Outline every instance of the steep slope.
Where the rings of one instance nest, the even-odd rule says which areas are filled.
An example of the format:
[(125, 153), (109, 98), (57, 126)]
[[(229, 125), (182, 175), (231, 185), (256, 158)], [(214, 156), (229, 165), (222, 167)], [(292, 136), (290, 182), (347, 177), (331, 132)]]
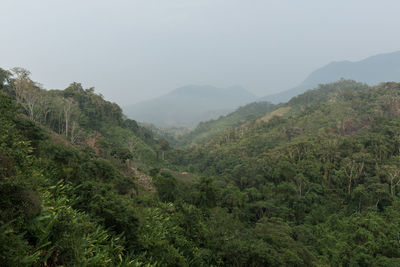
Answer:
[(359, 82), (363, 82), (372, 85), (387, 81), (391, 81), (400, 82), (400, 51), (391, 53), (381, 54), (369, 57), (360, 61), (354, 62), (346, 61), (332, 62), (325, 66), (312, 72), (301, 84), (292, 89), (279, 93), (261, 98), (261, 100), (275, 103), (286, 102), (291, 98), (319, 85), (336, 81), (342, 78), (355, 80)]
[(130, 117), (134, 118), (139, 121), (152, 123), (158, 126), (177, 126), (194, 127), (198, 122), (211, 119), (230, 112), (239, 106), (254, 101), (256, 97), (241, 87), (219, 88), (208, 86), (187, 86), (177, 89), (165, 95), (155, 99), (133, 105), (124, 108), (124, 112)]
[[(256, 231), (220, 204), (220, 196), (211, 179), (204, 177), (199, 178), (182, 171), (168, 173), (168, 169), (145, 164), (131, 165), (129, 161), (136, 152), (127, 151), (126, 132), (140, 139), (142, 135), (135, 132), (136, 124), (122, 117), (119, 107), (102, 99), (91, 90), (84, 90), (76, 84), (67, 90), (41, 91), (26, 76), (20, 85), (17, 77), (9, 77), (6, 83), (0, 77), (0, 207), (0, 259), (3, 266), (209, 266), (272, 266), (287, 265), (288, 261), (281, 257), (282, 248), (292, 251), (303, 245), (295, 241), (277, 247), (262, 239)], [(50, 111), (46, 113), (48, 105), (43, 103), (32, 111), (26, 108), (28, 103), (34, 104), (38, 95), (49, 97)], [(72, 122), (76, 123), (81, 131), (76, 140)], [(21, 84), (26, 91), (15, 94)], [(94, 134), (98, 140), (87, 139)], [(151, 144), (150, 139), (142, 142)], [(307, 259), (308, 264), (315, 259)], [(89, 140), (93, 147), (87, 146)], [(166, 146), (164, 142), (156, 145)]]
[[(9, 266), (203, 266), (279, 266), (288, 264), (289, 260), (282, 257), (285, 252), (297, 255), (307, 248), (284, 233), (280, 235), (290, 242), (277, 246), (262, 238), (258, 229), (250, 228), (250, 224), (240, 219), (220, 202), (229, 191), (217, 192), (212, 179), (205, 177), (198, 178), (183, 171), (168, 172), (164, 169), (152, 168), (145, 175), (143, 165), (137, 165), (133, 170), (128, 162), (129, 154), (118, 145), (126, 142), (115, 143), (115, 138), (121, 138), (119, 131), (125, 127), (118, 108), (86, 90), (67, 90), (50, 92), (66, 101), (58, 101), (51, 113), (57, 114), (60, 109), (69, 114), (69, 102), (76, 103), (75, 110), (83, 117), (71, 116), (84, 132), (78, 141), (71, 137), (73, 131), (62, 117), (55, 116), (60, 122), (45, 117), (42, 109), (34, 116), (23, 107), (30, 99), (19, 99), (21, 105), (17, 105), (13, 94), (18, 83), (12, 76), (7, 84), (0, 80), (0, 195), (0, 257), (2, 265)], [(89, 149), (82, 140), (93, 131), (102, 134), (106, 145)], [(264, 225), (270, 227), (285, 228), (277, 222)], [(315, 258), (303, 258), (308, 265), (314, 262)], [(46, 126), (53, 126), (60, 134), (51, 130)], [(61, 130), (58, 124), (65, 124), (65, 128)], [(116, 129), (115, 133), (107, 133), (103, 128), (111, 132)], [(37, 89), (28, 92), (38, 93)], [(91, 121), (85, 121), (87, 115)]]
[(400, 224), (398, 197), (400, 193), (399, 183), (400, 131), (400, 83), (385, 83), (372, 87), (350, 81), (340, 82), (321, 86), (318, 90), (310, 91), (290, 101), (279, 115), (264, 121), (260, 120), (229, 130), (201, 146), (196, 146), (178, 151), (169, 159), (173, 162), (190, 165), (191, 169), (206, 175), (216, 177), (220, 190), (224, 192), (223, 205), (239, 216), (246, 216), (252, 222), (260, 235), (273, 244), (279, 244), (284, 239), (288, 247), (292, 241), (306, 244), (307, 249), (294, 250), (297, 257), (291, 256), (297, 266), (348, 265), (361, 266), (398, 265), (400, 261), (400, 248), (385, 250), (398, 241), (398, 228)]
[[(17, 113), (21, 110), (10, 97), (6, 95), (0, 85), (0, 193), (1, 197), (0, 224), (0, 257), (2, 266), (74, 266), (91, 265), (96, 266), (119, 265), (125, 266), (134, 264), (140, 266), (140, 262), (126, 253), (126, 249), (134, 244), (133, 232), (137, 229), (137, 218), (134, 209), (126, 203), (137, 191), (133, 177), (123, 175), (113, 160), (99, 157), (90, 149), (71, 144), (67, 138), (63, 137)], [(124, 232), (130, 237), (122, 241), (119, 235)], [(55, 140), (63, 140), (61, 143)]]
[(345, 80), (343, 79), (338, 82), (333, 84), (321, 85), (315, 90), (311, 90), (290, 100), (288, 103), (277, 105), (272, 104), (268, 102), (256, 102), (246, 105), (227, 115), (214, 120), (204, 122), (200, 122), (198, 126), (192, 131), (182, 135), (177, 138), (170, 135), (168, 139), (175, 145), (182, 146), (192, 144), (201, 144), (207, 142), (213, 137), (218, 135), (230, 128), (238, 127), (240, 126), (245, 127), (254, 120), (261, 120), (265, 122), (276, 116), (279, 117), (288, 117), (293, 114), (303, 111), (308, 107), (317, 103), (326, 102), (331, 96), (333, 92), (341, 92), (349, 90), (363, 90), (369, 87), (368, 85), (350, 80)]
[(179, 137), (179, 141), (177, 144), (181, 146), (195, 143), (196, 144), (204, 143), (211, 138), (217, 135), (223, 133), (227, 129), (231, 127), (236, 127), (251, 120), (258, 118), (266, 114), (272, 110), (274, 110), (277, 106), (268, 102), (255, 102), (239, 108), (233, 112), (227, 115), (219, 117), (218, 119), (202, 122), (200, 122), (196, 128), (192, 131)]
[[(6, 83), (0, 70), (0, 227), (0, 259), (3, 266), (264, 266), (399, 266), (400, 192), (400, 83), (384, 83), (374, 87), (346, 80), (320, 86), (278, 106), (262, 103), (255, 103), (238, 110), (233, 119), (239, 125), (230, 127), (204, 144), (178, 149), (168, 148), (168, 142), (154, 140), (133, 121), (124, 119), (118, 106), (106, 101), (100, 96), (75, 84), (67, 89), (45, 92), (29, 85), (29, 80), (18, 81), (19, 77), (8, 77)], [(169, 161), (158, 160), (145, 164), (131, 154), (127, 141), (139, 141), (155, 153), (159, 148)], [(43, 109), (47, 103), (30, 110), (27, 103), (36, 103), (38, 93), (50, 98), (50, 111)], [(30, 90), (16, 94), (21, 84)], [(82, 132), (75, 136), (73, 121)], [(88, 148), (88, 140), (95, 145)], [(126, 159), (136, 159), (133, 164)], [(194, 176), (188, 170), (197, 172)]]

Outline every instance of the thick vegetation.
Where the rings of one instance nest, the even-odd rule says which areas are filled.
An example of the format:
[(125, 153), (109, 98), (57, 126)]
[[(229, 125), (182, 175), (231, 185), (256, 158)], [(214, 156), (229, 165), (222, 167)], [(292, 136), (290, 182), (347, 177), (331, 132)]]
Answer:
[(179, 146), (194, 144), (201, 144), (206, 142), (206, 141), (219, 134), (222, 134), (226, 129), (237, 127), (243, 124), (253, 120), (259, 117), (268, 113), (278, 107), (277, 105), (274, 105), (268, 102), (253, 102), (255, 103), (248, 104), (225, 116), (221, 116), (217, 119), (204, 122), (200, 122), (194, 130), (179, 137), (174, 143)]
[[(269, 258), (277, 259), (277, 264), (298, 265), (394, 266), (399, 264), (400, 249), (398, 236), (399, 222), (399, 203), (398, 198), (400, 179), (399, 170), (400, 128), (400, 83), (385, 83), (374, 87), (343, 80), (338, 83), (323, 85), (317, 90), (308, 92), (290, 101), (287, 105), (289, 111), (279, 117), (272, 117), (265, 122), (260, 119), (226, 131), (224, 135), (217, 136), (203, 146), (177, 151), (169, 158), (172, 162), (186, 166), (213, 179), (215, 189), (219, 192), (216, 205), (224, 208), (246, 225), (245, 230), (267, 242), (263, 246), (274, 246)], [(249, 264), (242, 260), (241, 265)]]
[[(170, 147), (166, 139), (156, 140), (148, 130), (125, 118), (117, 105), (106, 101), (91, 89), (84, 89), (76, 82), (64, 90), (45, 91), (32, 82), (25, 70), (15, 69), (13, 73), (0, 70), (0, 246), (0, 262), (6, 266), (139, 266), (144, 265), (179, 266), (400, 266), (400, 247), (399, 242), (400, 212), (400, 83), (386, 83), (373, 87), (345, 80), (310, 91), (281, 106), (270, 116), (265, 116), (269, 109), (229, 127), (201, 145), (178, 149)], [(186, 180), (188, 170), (198, 175)]]

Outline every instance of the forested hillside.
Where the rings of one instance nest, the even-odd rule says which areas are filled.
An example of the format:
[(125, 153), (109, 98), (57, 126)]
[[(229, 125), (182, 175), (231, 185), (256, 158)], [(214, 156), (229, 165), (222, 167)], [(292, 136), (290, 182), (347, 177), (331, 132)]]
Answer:
[(5, 266), (289, 266), (400, 266), (399, 230), (400, 226), (400, 160), (400, 83), (383, 83), (374, 87), (346, 80), (321, 86), (279, 106), (262, 103), (253, 104), (226, 117), (205, 124), (219, 129), (201, 138), (201, 144), (179, 148), (172, 147), (165, 139), (155, 139), (150, 131), (138, 125), (134, 120), (126, 119), (118, 106), (105, 100), (92, 89), (83, 89), (79, 83), (73, 83), (64, 90), (45, 90), (31, 80), (26, 70), (16, 68), (12, 71), (0, 70), (0, 223), (0, 262)]
[(265, 120), (255, 120), (216, 137), (203, 146), (177, 151), (169, 158), (172, 162), (186, 166), (191, 170), (213, 178), (216, 190), (220, 192), (218, 205), (226, 209), (237, 218), (248, 223), (251, 232), (272, 246), (279, 259), (290, 260), (292, 265), (375, 266), (395, 266), (399, 264), (400, 251), (398, 233), (400, 225), (398, 193), (400, 181), (399, 171), (400, 83), (385, 83), (372, 87), (350, 81), (343, 80), (336, 83), (321, 86), (316, 90), (308, 92), (293, 99), (285, 106), (286, 113)]
[(265, 115), (279, 106), (272, 104), (268, 102), (254, 102), (239, 108), (233, 112), (225, 116), (221, 116), (217, 119), (203, 122), (200, 122), (194, 130), (179, 136), (179, 139), (175, 143), (180, 146), (185, 145), (194, 144), (198, 144), (203, 143), (215, 136), (222, 133), (229, 128), (239, 126), (243, 124), (259, 117)]
[(128, 119), (122, 114), (122, 110), (117, 104), (104, 100), (102, 96), (94, 93), (94, 88), (83, 89), (80, 83), (71, 83), (69, 87), (64, 90), (45, 90), (37, 83), (31, 80), (29, 71), (19, 68), (15, 68), (9, 72), (0, 69), (4, 90), (15, 99), (16, 103), (20, 105), (25, 115), (32, 121), (47, 127), (55, 133), (65, 136), (70, 143), (75, 144), (84, 145), (96, 150), (105, 151), (112, 147), (115, 151), (126, 150), (136, 158), (141, 158), (147, 161), (152, 161), (156, 158), (156, 154), (153, 148), (155, 144), (151, 132), (145, 128), (138, 125), (136, 121)]

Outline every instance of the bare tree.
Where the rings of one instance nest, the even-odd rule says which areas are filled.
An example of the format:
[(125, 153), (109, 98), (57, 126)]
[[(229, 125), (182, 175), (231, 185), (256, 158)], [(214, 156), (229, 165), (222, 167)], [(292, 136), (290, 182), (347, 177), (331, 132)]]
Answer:
[(39, 108), (43, 119), (44, 120), (39, 122), (46, 124), (47, 122), (47, 118), (50, 112), (52, 111), (51, 106), (51, 102), (49, 98), (50, 97), (47, 97), (45, 93), (41, 93), (39, 99)]
[(16, 77), (14, 80), (13, 86), (13, 90), (14, 88), (17, 103), (21, 105), (25, 110), (31, 120), (35, 121), (37, 118), (37, 107), (39, 103), (40, 97), (40, 87), (36, 84), (29, 78), (30, 72), (22, 68), (15, 68), (11, 70)]
[(393, 198), (395, 194), (394, 188), (395, 189), (396, 186), (400, 184), (400, 169), (398, 166), (394, 165), (385, 165), (382, 167), (388, 177), (388, 181), (390, 182), (390, 191)]
[(64, 106), (64, 98), (62, 97), (56, 96), (51, 99), (50, 106), (52, 116), (57, 119), (58, 134), (62, 134), (64, 130), (63, 112)]
[(70, 140), (72, 144), (75, 144), (77, 141), (81, 132), (80, 127), (79, 129), (79, 125), (74, 119), (71, 124), (70, 136)]
[(23, 95), (23, 100), (22, 105), (28, 113), (29, 118), (34, 121), (38, 120), (37, 119), (38, 114), (37, 107), (39, 103), (40, 97), (39, 91), (32, 87), (25, 91)]
[(135, 150), (136, 142), (135, 138), (133, 137), (129, 137), (127, 144), (128, 146), (129, 151), (133, 154)]
[(20, 104), (22, 101), (22, 96), (21, 96), (24, 89), (25, 88), (29, 85), (30, 81), (29, 77), (30, 73), (28, 70), (22, 68), (16, 67), (11, 70), (13, 76), (16, 76), (13, 83), (13, 90), (14, 88), (17, 103)]
[(344, 171), (348, 179), (348, 186), (347, 190), (349, 195), (351, 192), (351, 187), (354, 181), (361, 177), (362, 174), (364, 169), (364, 161), (357, 160), (353, 158), (352, 159), (348, 158), (345, 158), (342, 162), (342, 163), (344, 167)]
[(63, 102), (63, 110), (65, 126), (65, 134), (67, 137), (69, 133), (69, 129), (71, 117), (73, 110), (73, 99), (69, 98), (65, 98)]

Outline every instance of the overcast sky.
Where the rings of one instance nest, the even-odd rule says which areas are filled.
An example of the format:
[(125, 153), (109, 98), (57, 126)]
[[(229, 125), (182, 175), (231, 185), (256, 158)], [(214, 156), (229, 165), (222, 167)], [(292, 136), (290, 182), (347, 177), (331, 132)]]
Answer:
[(188, 84), (207, 84), (222, 87), (241, 85), (250, 91), (261, 96), (291, 88), (301, 82), (311, 71), (332, 61), (347, 60), (359, 60), (372, 55), (400, 50), (400, 0), (337, 0), (333, 1), (309, 0), (110, 0), (1, 0), (0, 11), (1, 36), (0, 41), (0, 67), (7, 69), (17, 66), (26, 68), (32, 72), (32, 78), (41, 83), (48, 89), (63, 89), (74, 81), (82, 83), (85, 88), (93, 86), (109, 100), (126, 105), (164, 94), (173, 89)]

